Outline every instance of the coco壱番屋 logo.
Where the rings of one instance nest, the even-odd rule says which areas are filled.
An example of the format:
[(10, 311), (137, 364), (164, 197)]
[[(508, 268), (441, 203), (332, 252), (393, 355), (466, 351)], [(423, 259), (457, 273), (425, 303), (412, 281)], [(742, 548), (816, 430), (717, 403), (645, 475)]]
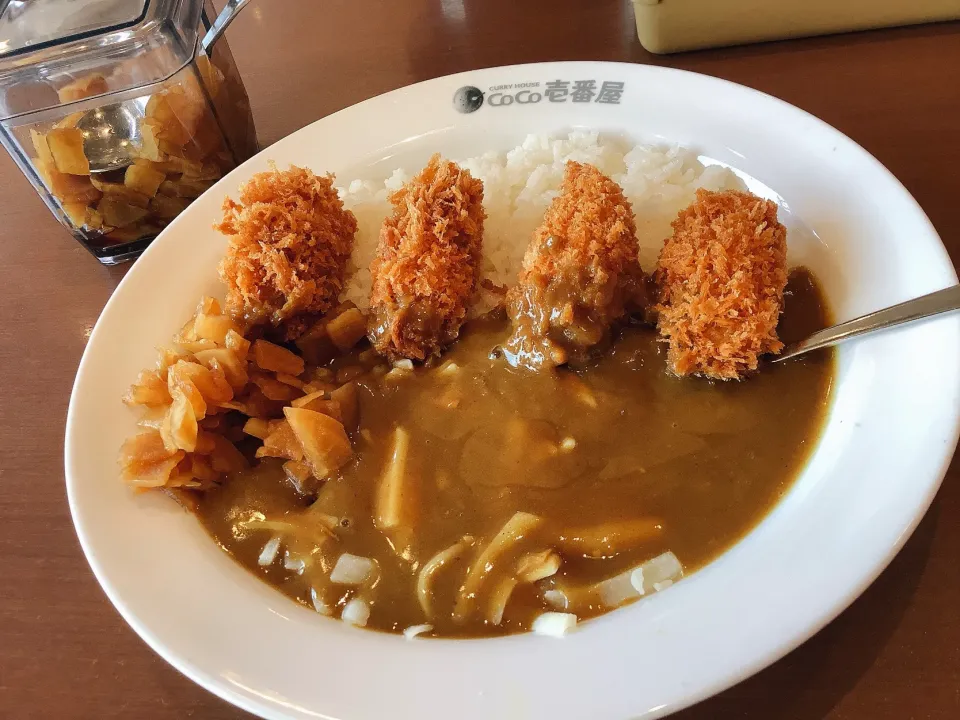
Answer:
[(465, 86), (458, 89), (454, 95), (453, 102), (455, 108), (462, 113), (473, 113), (485, 104), (491, 107), (501, 107), (518, 106), (542, 103), (583, 103), (620, 104), (625, 90), (625, 83), (617, 81), (577, 80), (570, 81), (560, 79), (544, 82), (533, 82), (493, 85), (484, 91), (474, 86)]

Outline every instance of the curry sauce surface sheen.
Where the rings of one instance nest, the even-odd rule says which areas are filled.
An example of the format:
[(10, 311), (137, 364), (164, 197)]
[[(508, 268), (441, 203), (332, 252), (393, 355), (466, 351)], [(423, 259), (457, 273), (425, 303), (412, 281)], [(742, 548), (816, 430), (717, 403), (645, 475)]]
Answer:
[[(370, 605), (369, 627), (393, 632), (429, 621), (437, 636), (493, 635), (528, 630), (534, 617), (547, 610), (541, 592), (553, 583), (582, 586), (608, 578), (668, 550), (678, 556), (686, 575), (714, 559), (758, 523), (790, 486), (817, 441), (826, 414), (834, 366), (833, 351), (823, 351), (781, 364), (768, 365), (747, 381), (720, 383), (672, 377), (666, 370), (664, 346), (649, 327), (626, 327), (606, 354), (585, 369), (536, 373), (512, 368), (494, 351), (510, 334), (507, 321), (486, 319), (469, 322), (438, 368), (418, 368), (397, 379), (361, 375), (361, 430), (355, 439), (356, 459), (340, 476), (327, 482), (312, 505), (289, 487), (278, 462), (268, 461), (204, 494), (195, 512), (209, 533), (239, 562), (298, 602), (313, 608), (312, 590), (335, 614), (357, 590), (329, 584), (329, 573), (343, 551), (377, 560), (377, 578), (359, 593)], [(478, 618), (455, 622), (452, 610), (469, 565), (506, 522), (520, 510), (543, 518), (528, 550), (548, 549), (568, 530), (648, 518), (660, 527), (654, 536), (598, 558), (561, 551), (562, 565), (554, 579), (515, 587), (498, 626)], [(404, 502), (414, 508), (403, 528), (383, 532), (373, 523), (375, 496), (391, 452), (391, 437), (399, 425), (409, 430), (410, 444)], [(802, 270), (792, 273), (778, 333), (787, 344), (829, 324), (829, 316), (812, 275)], [(477, 539), (465, 554), (436, 573), (432, 594), (433, 617), (427, 618), (416, 596), (417, 573), (425, 562), (466, 535)], [(245, 530), (242, 522), (258, 514), (287, 526), (278, 559), (266, 568), (258, 566), (258, 555), (276, 530)], [(325, 537), (314, 518), (322, 513), (339, 519), (335, 540)], [(608, 610), (587, 600), (568, 608), (582, 620)], [(283, 550), (310, 558), (302, 574), (283, 566)]]

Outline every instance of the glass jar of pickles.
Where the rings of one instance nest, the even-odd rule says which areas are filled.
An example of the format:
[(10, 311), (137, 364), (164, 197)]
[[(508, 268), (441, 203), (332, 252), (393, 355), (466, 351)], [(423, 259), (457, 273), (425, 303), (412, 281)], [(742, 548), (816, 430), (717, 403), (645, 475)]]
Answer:
[(258, 151), (256, 135), (247, 95), (222, 32), (246, 1), (231, 0), (218, 18), (208, 0), (9, 0), (0, 11), (0, 140), (55, 215), (90, 252), (106, 265), (136, 257), (165, 226), (225, 173)]

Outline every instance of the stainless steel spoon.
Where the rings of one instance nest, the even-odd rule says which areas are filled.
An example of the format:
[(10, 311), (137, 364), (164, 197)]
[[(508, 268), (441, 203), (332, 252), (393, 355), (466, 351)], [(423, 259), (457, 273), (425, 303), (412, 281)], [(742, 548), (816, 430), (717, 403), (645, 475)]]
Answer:
[(132, 164), (137, 154), (141, 138), (141, 121), (144, 115), (143, 105), (133, 100), (99, 107), (86, 112), (78, 119), (77, 126), (83, 137), (83, 151), (89, 162), (91, 173), (107, 172), (124, 168)]
[(237, 16), (249, 0), (229, 0), (201, 41), (200, 46), (203, 51), (208, 54), (210, 49), (223, 34), (226, 30), (228, 26)]
[[(91, 173), (108, 172), (124, 168), (132, 164), (137, 155), (137, 150), (140, 140), (140, 122), (143, 118), (144, 108), (142, 102), (132, 100), (96, 108), (86, 112), (78, 121), (77, 126), (83, 133), (84, 153), (89, 162)], [(206, 55), (249, 0), (229, 0), (200, 42), (200, 48)]]
[(787, 346), (780, 355), (769, 359), (773, 362), (779, 362), (865, 334), (875, 332), (960, 309), (960, 284), (913, 299), (819, 331), (805, 339)]

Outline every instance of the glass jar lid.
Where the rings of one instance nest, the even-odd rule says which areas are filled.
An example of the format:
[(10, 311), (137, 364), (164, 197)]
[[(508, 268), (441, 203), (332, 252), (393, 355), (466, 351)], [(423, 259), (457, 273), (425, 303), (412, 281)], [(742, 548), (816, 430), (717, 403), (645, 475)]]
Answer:
[(127, 28), (141, 20), (146, 12), (150, 0), (9, 0), (0, 13), (0, 56), (24, 52), (29, 49), (72, 40), (99, 33)]

